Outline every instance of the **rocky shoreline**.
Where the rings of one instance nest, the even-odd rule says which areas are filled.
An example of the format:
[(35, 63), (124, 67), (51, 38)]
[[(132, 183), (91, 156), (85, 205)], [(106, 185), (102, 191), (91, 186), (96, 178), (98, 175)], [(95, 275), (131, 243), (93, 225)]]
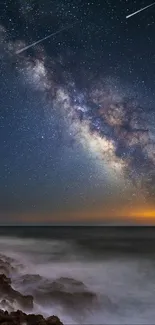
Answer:
[[(98, 302), (96, 294), (88, 289), (83, 282), (69, 277), (60, 277), (51, 280), (43, 277), (38, 274), (27, 274), (20, 272), (23, 268), (23, 266), (13, 259), (7, 256), (0, 254), (0, 325), (64, 325), (57, 316), (38, 315), (39, 311), (35, 309), (35, 304), (41, 305), (43, 308), (52, 304), (57, 304), (62, 306), (70, 315), (75, 309), (81, 316), (93, 307), (98, 305)], [(107, 302), (109, 305), (109, 300)]]
[[(2, 255), (0, 257), (0, 304), (2, 309), (0, 309), (0, 325), (64, 325), (57, 316), (52, 316), (45, 318), (41, 315), (32, 314), (30, 313), (33, 309), (33, 295), (24, 295), (18, 291), (13, 288), (11, 284), (11, 279), (9, 276), (14, 269), (11, 265), (11, 259)], [(20, 310), (19, 309), (15, 311), (13, 307), (14, 304), (20, 308), (23, 308), (26, 312), (26, 313)]]
[(1, 308), (3, 307), (3, 311), (2, 309), (0, 309), (0, 324), (3, 325), (63, 325), (63, 324), (57, 316), (51, 316), (45, 319), (42, 315), (28, 314), (27, 314), (20, 310), (8, 312), (7, 309), (10, 309), (11, 305), (15, 302), (17, 303), (25, 309), (30, 311), (33, 307), (33, 297), (30, 295), (23, 295), (19, 292), (13, 289), (11, 285), (11, 280), (4, 274), (0, 274), (0, 295), (2, 299), (1, 300)]
[(27, 314), (20, 310), (8, 312), (6, 309), (8, 309), (14, 302), (15, 301), (19, 304), (25, 309), (30, 310), (33, 308), (33, 297), (30, 295), (23, 295), (19, 292), (13, 289), (11, 285), (11, 280), (4, 274), (0, 274), (0, 296), (4, 298), (1, 301), (1, 307), (5, 307), (4, 308), (4, 310), (0, 309), (0, 324), (3, 325), (63, 325), (63, 324), (57, 316), (51, 316), (45, 319), (42, 315), (28, 314)]
[(19, 292), (13, 289), (11, 285), (11, 280), (4, 274), (0, 274), (0, 294), (1, 298), (4, 297), (1, 301), (1, 307), (5, 307), (4, 308), (4, 310), (0, 309), (0, 324), (3, 325), (63, 325), (63, 324), (57, 316), (51, 316), (45, 319), (42, 315), (28, 314), (27, 314), (20, 310), (8, 312), (6, 309), (10, 309), (11, 305), (16, 301), (19, 304), (25, 309), (30, 310), (33, 308), (33, 297), (30, 295), (23, 295)]
[(63, 324), (57, 316), (51, 316), (45, 319), (42, 315), (26, 314), (19, 310), (18, 310), (14, 312), (8, 313), (8, 311), (6, 311), (0, 310), (0, 324), (3, 325), (63, 325)]

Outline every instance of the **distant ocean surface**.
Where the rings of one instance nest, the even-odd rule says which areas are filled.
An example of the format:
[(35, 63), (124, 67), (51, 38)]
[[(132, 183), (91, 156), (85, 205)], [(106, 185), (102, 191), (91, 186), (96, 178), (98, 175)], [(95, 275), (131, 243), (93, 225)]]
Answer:
[(0, 227), (0, 258), (6, 257), (11, 265), (13, 271), (10, 274), (13, 288), (24, 294), (31, 294), (34, 298), (34, 313), (40, 313), (46, 316), (54, 314), (58, 316), (64, 324), (96, 324), (155, 324), (155, 227), (76, 227), (72, 226), (62, 227), (58, 226), (48, 227), (22, 227)]

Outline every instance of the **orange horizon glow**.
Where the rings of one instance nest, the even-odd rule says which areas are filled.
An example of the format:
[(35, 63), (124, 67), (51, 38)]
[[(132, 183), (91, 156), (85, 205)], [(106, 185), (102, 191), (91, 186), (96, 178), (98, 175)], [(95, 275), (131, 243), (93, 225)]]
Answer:
[(146, 219), (155, 220), (155, 209), (150, 209), (146, 210), (141, 210), (134, 212), (135, 213), (130, 215), (131, 217), (135, 217), (137, 219)]
[(130, 207), (119, 207), (119, 206), (111, 208), (107, 207), (95, 207), (90, 210), (88, 208), (76, 211), (72, 210), (68, 211), (56, 212), (52, 214), (48, 212), (39, 211), (35, 213), (30, 212), (26, 213), (13, 214), (5, 218), (12, 223), (30, 223), (28, 224), (35, 223), (64, 223), (62, 224), (69, 223), (93, 223), (101, 222), (106, 223), (108, 222), (112, 224), (113, 222), (116, 224), (121, 222), (124, 223), (128, 223), (132, 222), (134, 224), (145, 224), (149, 223), (151, 224), (155, 224), (155, 206), (149, 207), (146, 205), (138, 207)]

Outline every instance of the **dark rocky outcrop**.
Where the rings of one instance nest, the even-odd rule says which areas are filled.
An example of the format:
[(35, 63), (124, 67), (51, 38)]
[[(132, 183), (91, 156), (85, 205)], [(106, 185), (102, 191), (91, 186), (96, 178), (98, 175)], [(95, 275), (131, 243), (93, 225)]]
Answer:
[(26, 274), (18, 278), (16, 284), (17, 291), (21, 287), (25, 295), (26, 294), (32, 294), (34, 298), (34, 301), (44, 306), (49, 306), (54, 303), (55, 304), (59, 304), (71, 313), (73, 310), (81, 313), (85, 313), (86, 311), (98, 306), (99, 302), (97, 295), (89, 289), (87, 287), (83, 282), (69, 277), (61, 277), (54, 280), (47, 279), (37, 274)]
[(6, 276), (10, 276), (10, 275), (14, 270), (14, 268), (11, 263), (14, 261), (12, 259), (1, 254), (0, 255), (0, 272), (1, 274), (5, 274)]
[(97, 303), (97, 297), (95, 293), (90, 291), (81, 281), (78, 281), (72, 278), (60, 277), (62, 278), (59, 278), (54, 281), (45, 283), (45, 282), (40, 283), (36, 292), (33, 292), (36, 301), (40, 302), (45, 305), (52, 301), (56, 303), (59, 303), (68, 309), (72, 309), (81, 310), (87, 308), (91, 308), (93, 303)]
[(12, 303), (10, 304), (17, 303), (22, 308), (25, 310), (32, 310), (33, 306), (33, 297), (30, 295), (23, 295), (19, 292), (18, 291), (13, 289), (11, 285), (11, 279), (9, 278), (4, 274), (0, 274), (0, 297), (2, 301), (2, 302), (5, 306), (5, 303), (8, 304)]
[[(16, 303), (22, 308), (25, 310), (32, 310), (33, 306), (33, 297), (30, 295), (23, 295), (19, 292), (17, 290), (13, 289), (11, 283), (11, 279), (4, 274), (0, 274), (0, 294), (1, 302), (0, 300), (1, 308), (6, 309), (4, 312), (4, 310), (0, 310), (0, 325), (63, 325), (59, 318), (56, 316), (51, 316), (46, 319), (41, 315), (29, 314), (24, 313), (20, 310), (14, 311), (13, 304)], [(10, 312), (6, 311), (10, 309)]]
[(83, 310), (88, 307), (89, 309), (93, 305), (97, 303), (97, 298), (96, 294), (88, 289), (83, 282), (69, 277), (61, 277), (56, 279), (52, 281), (53, 280), (46, 279), (37, 274), (27, 275), (28, 274), (21, 276), (18, 280), (17, 288), (18, 284), (24, 288), (27, 294), (32, 293), (34, 298), (36, 302), (40, 303), (45, 306), (50, 304), (52, 302), (61, 304), (64, 308), (71, 309), (73, 308)]
[[(51, 306), (51, 304), (59, 304), (72, 313), (75, 311), (81, 315), (91, 309), (94, 305), (98, 306), (98, 300), (96, 294), (92, 292), (85, 286), (83, 282), (67, 277), (61, 277), (54, 280), (46, 279), (39, 275), (32, 274), (30, 275), (26, 274), (19, 277), (13, 276), (14, 286), (12, 284), (11, 278), (7, 276), (7, 272), (3, 273), (2, 274), (0, 269), (0, 305), (3, 310), (0, 310), (0, 325), (63, 325), (57, 316), (51, 316), (46, 319), (41, 315), (30, 314), (33, 310), (33, 298), (36, 303), (42, 304), (42, 306)], [(9, 267), (11, 261), (4, 261), (4, 265)], [(0, 257), (0, 264), (1, 262), (1, 255)], [(23, 289), (21, 294), (21, 289)], [(16, 309), (21, 309), (21, 311)]]
[(9, 312), (5, 311), (0, 310), (0, 324), (3, 325), (44, 325), (63, 325), (63, 324), (57, 316), (51, 316), (45, 319), (42, 315), (26, 314), (19, 310), (18, 310), (15, 312), (7, 313)]

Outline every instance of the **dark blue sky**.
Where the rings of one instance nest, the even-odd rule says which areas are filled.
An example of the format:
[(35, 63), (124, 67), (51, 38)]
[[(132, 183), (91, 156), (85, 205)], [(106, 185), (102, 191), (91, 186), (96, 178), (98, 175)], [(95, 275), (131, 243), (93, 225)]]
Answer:
[[(126, 15), (148, 4), (146, 1), (111, 1), (63, 1), (35, 0), (19, 1), (5, 1), (0, 4), (0, 32), (1, 36), (0, 51), (0, 196), (0, 213), (2, 221), (38, 220), (55, 220), (86, 220), (98, 218), (115, 217), (122, 213), (127, 215), (145, 205), (145, 209), (153, 209), (155, 189), (154, 167), (155, 161), (155, 128), (154, 87), (155, 47), (154, 42), (155, 24), (155, 8), (153, 7), (128, 20), (124, 19)], [(73, 24), (71, 28), (16, 56), (16, 50), (34, 42), (45, 36), (64, 27)]]

